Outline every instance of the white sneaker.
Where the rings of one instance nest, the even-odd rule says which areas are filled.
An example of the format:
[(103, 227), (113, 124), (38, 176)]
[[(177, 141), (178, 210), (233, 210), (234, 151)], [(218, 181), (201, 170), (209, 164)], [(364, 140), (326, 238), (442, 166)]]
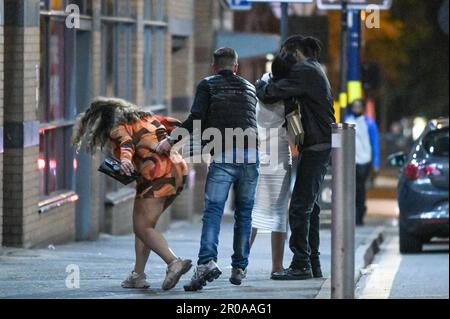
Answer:
[(150, 285), (146, 280), (146, 273), (138, 274), (134, 271), (132, 271), (131, 275), (128, 276), (121, 284), (122, 288), (135, 288), (139, 289), (148, 288), (150, 287)]
[(175, 287), (179, 280), (180, 280), (181, 276), (188, 272), (192, 266), (192, 261), (188, 259), (186, 260), (180, 259), (182, 258), (178, 258), (170, 264), (168, 265), (165, 279), (162, 285), (162, 289), (165, 290), (169, 290)]

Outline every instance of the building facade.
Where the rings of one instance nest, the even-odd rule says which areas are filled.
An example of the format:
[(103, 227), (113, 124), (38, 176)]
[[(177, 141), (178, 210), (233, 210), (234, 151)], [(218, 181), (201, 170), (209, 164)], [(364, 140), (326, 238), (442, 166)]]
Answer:
[[(3, 51), (4, 45), (4, 5), (3, 0), (0, 0), (0, 225), (3, 225), (3, 160), (4, 146), (3, 142), (4, 122), (3, 110), (4, 106), (4, 49)], [(3, 236), (3, 227), (0, 227), (0, 247), (2, 242)]]
[[(113, 234), (124, 234), (132, 232), (131, 219), (134, 187), (124, 187), (97, 172), (103, 155), (90, 156), (81, 150), (77, 155), (69, 144), (77, 114), (84, 111), (94, 96), (121, 97), (156, 113), (173, 115), (184, 120), (189, 110), (196, 83), (210, 71), (211, 52), (215, 47), (215, 32), (231, 22), (232, 15), (224, 10), (219, 1), (197, 0), (0, 0), (0, 242), (3, 246), (34, 247), (76, 240), (95, 240), (101, 232)], [(159, 227), (166, 228), (173, 218), (192, 219), (194, 214), (202, 210), (202, 181), (206, 171), (205, 165), (192, 165), (188, 188), (170, 211), (164, 214)]]

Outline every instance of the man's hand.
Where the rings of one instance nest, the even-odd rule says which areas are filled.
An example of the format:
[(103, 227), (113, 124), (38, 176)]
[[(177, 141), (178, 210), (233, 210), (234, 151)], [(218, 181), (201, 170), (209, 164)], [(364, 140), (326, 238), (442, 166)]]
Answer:
[(172, 147), (172, 145), (170, 141), (169, 137), (167, 137), (159, 143), (155, 149), (156, 153), (161, 154), (169, 154)]
[(127, 159), (123, 159), (121, 162), (121, 168), (120, 170), (121, 174), (128, 175), (126, 176), (131, 176), (135, 170), (133, 163), (129, 160)]

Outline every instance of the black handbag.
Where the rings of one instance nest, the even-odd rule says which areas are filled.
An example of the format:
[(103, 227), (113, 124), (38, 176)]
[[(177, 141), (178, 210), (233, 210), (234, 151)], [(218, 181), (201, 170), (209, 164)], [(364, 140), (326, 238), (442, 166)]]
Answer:
[(139, 174), (135, 172), (130, 176), (123, 174), (120, 173), (121, 162), (115, 158), (111, 156), (106, 156), (103, 162), (97, 170), (113, 178), (121, 183), (125, 185), (127, 185), (133, 182), (138, 178)]

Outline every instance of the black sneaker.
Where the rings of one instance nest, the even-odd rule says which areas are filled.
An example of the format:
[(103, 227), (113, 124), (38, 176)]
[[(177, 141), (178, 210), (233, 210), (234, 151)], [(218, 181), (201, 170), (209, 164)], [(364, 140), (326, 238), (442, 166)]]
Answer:
[(322, 278), (323, 276), (321, 268), (320, 260), (318, 259), (311, 259), (311, 265), (312, 273), (314, 278)]
[(288, 269), (284, 269), (284, 270), (276, 272), (272, 272), (271, 275), (270, 279), (273, 280), (285, 280), (285, 279), (287, 275)]
[(218, 278), (222, 273), (222, 272), (214, 261), (210, 261), (209, 263), (202, 265), (198, 265), (191, 280), (191, 282), (185, 285), (184, 288), (185, 291), (196, 291), (201, 290), (205, 285), (206, 287), (207, 282), (211, 282)]
[(312, 270), (310, 265), (306, 265), (301, 267), (295, 268), (292, 266), (288, 269), (282, 272), (274, 273), (272, 274), (271, 279), (274, 280), (304, 280), (313, 278)]

